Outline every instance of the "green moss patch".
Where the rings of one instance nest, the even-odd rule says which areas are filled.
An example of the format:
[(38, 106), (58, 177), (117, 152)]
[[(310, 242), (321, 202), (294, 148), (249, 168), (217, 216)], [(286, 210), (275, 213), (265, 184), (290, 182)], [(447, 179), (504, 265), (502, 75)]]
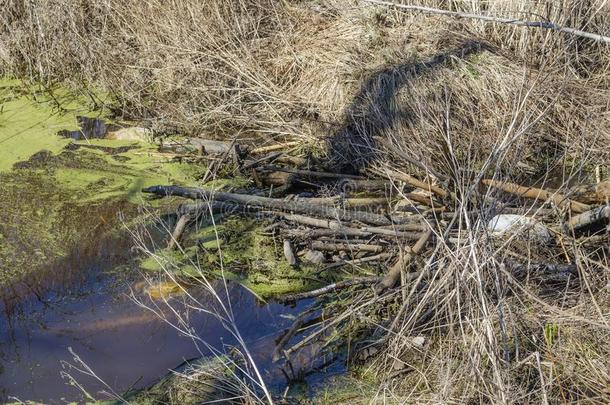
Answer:
[(302, 266), (297, 269), (290, 266), (283, 257), (282, 245), (276, 245), (271, 237), (262, 234), (261, 229), (268, 224), (257, 220), (232, 217), (217, 224), (205, 226), (189, 234), (184, 244), (189, 247), (184, 255), (180, 252), (163, 250), (156, 252), (154, 256), (143, 259), (140, 267), (151, 272), (170, 271), (183, 277), (198, 277), (205, 276), (218, 277), (222, 276), (229, 280), (238, 281), (262, 299), (312, 288), (315, 283), (314, 274), (317, 269), (312, 266)]

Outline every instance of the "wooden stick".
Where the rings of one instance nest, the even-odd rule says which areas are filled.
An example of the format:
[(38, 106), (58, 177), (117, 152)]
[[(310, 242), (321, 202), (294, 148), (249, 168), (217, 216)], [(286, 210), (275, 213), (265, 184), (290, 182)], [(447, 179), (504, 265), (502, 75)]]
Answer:
[(610, 206), (602, 206), (573, 217), (568, 221), (567, 225), (569, 230), (576, 231), (599, 222), (603, 220), (610, 219)]
[(300, 145), (302, 143), (299, 141), (290, 141), (292, 142), (287, 142), (273, 145), (256, 148), (250, 151), (251, 154), (258, 154), (271, 152), (288, 148)]
[[(418, 239), (424, 229), (421, 224), (416, 227), (407, 225), (405, 229), (414, 228), (415, 232), (396, 230), (380, 227), (367, 227), (353, 228), (344, 223), (337, 221), (319, 219), (300, 215), (280, 213), (273, 213), (274, 215), (281, 216), (285, 219), (305, 225), (336, 231), (331, 234), (341, 234), (347, 236), (358, 236), (365, 237), (374, 234), (404, 238), (409, 239)], [(397, 227), (401, 227), (401, 225), (396, 225)], [(322, 236), (321, 234), (317, 236)]]
[(610, 43), (610, 37), (584, 31), (568, 27), (564, 27), (551, 22), (533, 21), (525, 21), (512, 18), (498, 17), (439, 9), (420, 6), (399, 4), (381, 0), (363, 0), (363, 1), (374, 4), (387, 6), (406, 10), (423, 12), (432, 14), (436, 14), (462, 18), (474, 19), (512, 25), (528, 27), (548, 29), (590, 39), (599, 42)]
[(488, 187), (493, 187), (512, 194), (527, 198), (538, 200), (550, 200), (558, 206), (563, 206), (569, 204), (570, 209), (575, 212), (583, 212), (591, 209), (591, 207), (585, 204), (573, 201), (562, 195), (557, 193), (553, 193), (542, 189), (531, 187), (525, 187), (507, 182), (502, 182), (491, 179), (485, 179), (481, 182)]
[(378, 285), (376, 290), (381, 291), (393, 287), (401, 276), (401, 272), (409, 265), (414, 257), (419, 254), (432, 235), (432, 231), (430, 230), (423, 234), (413, 247), (405, 255), (401, 255), (386, 275)]
[(321, 178), (342, 179), (365, 180), (365, 178), (361, 176), (326, 172), (306, 170), (294, 169), (270, 165), (264, 167), (265, 170), (274, 171), (283, 171), (289, 173), (295, 174), (300, 176), (312, 178)]
[(197, 188), (190, 188), (175, 186), (153, 186), (141, 190), (145, 193), (149, 193), (164, 196), (169, 196), (174, 195), (192, 199), (197, 199), (222, 201), (235, 203), (249, 207), (259, 207), (303, 214), (313, 215), (350, 222), (361, 222), (373, 225), (388, 225), (392, 222), (383, 215), (361, 211), (352, 211), (322, 206), (301, 202), (297, 202), (258, 196), (213, 191)]
[(382, 260), (390, 258), (395, 255), (388, 253), (382, 253), (376, 255), (364, 257), (364, 258), (349, 260), (344, 260), (334, 263), (328, 265), (323, 269), (326, 270), (345, 265), (356, 265), (369, 262), (374, 261)]
[(334, 283), (312, 291), (302, 293), (292, 294), (284, 296), (279, 299), (280, 302), (293, 302), (310, 298), (315, 298), (328, 293), (333, 292), (353, 286), (360, 285), (369, 285), (374, 284), (380, 281), (380, 277), (357, 277), (345, 281)]
[(285, 257), (287, 261), (290, 266), (295, 266), (297, 262), (296, 258), (293, 251), (291, 244), (289, 240), (284, 240), (283, 245), (283, 249)]
[(335, 252), (340, 251), (351, 251), (366, 252), (379, 253), (383, 251), (383, 247), (378, 245), (366, 244), (335, 243), (329, 243), (322, 241), (315, 241), (311, 243), (311, 248), (314, 250)]
[(187, 225), (191, 218), (190, 214), (181, 215), (168, 242), (167, 248), (170, 250), (174, 250), (177, 246), (180, 239)]
[(348, 179), (344, 179), (339, 183), (338, 187), (343, 193), (348, 194), (353, 192), (364, 191), (382, 191), (389, 190), (393, 187), (390, 182), (379, 180), (366, 180)]
[(402, 181), (408, 184), (413, 187), (419, 188), (436, 194), (441, 197), (447, 197), (449, 193), (437, 186), (432, 185), (419, 180), (405, 173), (400, 172), (384, 168), (383, 170), (371, 169), (375, 172), (380, 175), (384, 175), (390, 178), (397, 180)]

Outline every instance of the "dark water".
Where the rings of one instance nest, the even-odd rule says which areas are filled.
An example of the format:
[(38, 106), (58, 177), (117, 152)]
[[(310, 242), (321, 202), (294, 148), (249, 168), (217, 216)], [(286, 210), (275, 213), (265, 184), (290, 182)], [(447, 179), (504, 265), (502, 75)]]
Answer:
[[(62, 370), (67, 371), (90, 393), (96, 396), (104, 387), (93, 378), (62, 367), (62, 362), (74, 363), (69, 347), (105, 382), (117, 392), (149, 385), (186, 360), (209, 354), (204, 347), (183, 336), (153, 313), (137, 306), (124, 286), (116, 285), (113, 277), (90, 277), (77, 296), (57, 298), (46, 304), (31, 302), (10, 320), (5, 317), (0, 320), (0, 403), (15, 397), (24, 400), (34, 400), (46, 403), (61, 403), (84, 400), (82, 393), (76, 388), (67, 384), (67, 379), (61, 375)], [(228, 288), (237, 325), (260, 367), (264, 369), (266, 379), (273, 385), (281, 385), (283, 378), (278, 366), (272, 364), (270, 359), (276, 339), (280, 332), (291, 323), (290, 316), (300, 312), (308, 303), (301, 303), (294, 308), (277, 304), (259, 305), (251, 294), (235, 283)], [(220, 350), (235, 343), (229, 332), (213, 316), (190, 311), (190, 324), (203, 340)], [(214, 300), (201, 293), (199, 298), (213, 307)], [(180, 309), (180, 299), (176, 298), (175, 307)], [(139, 299), (150, 299), (140, 293)]]

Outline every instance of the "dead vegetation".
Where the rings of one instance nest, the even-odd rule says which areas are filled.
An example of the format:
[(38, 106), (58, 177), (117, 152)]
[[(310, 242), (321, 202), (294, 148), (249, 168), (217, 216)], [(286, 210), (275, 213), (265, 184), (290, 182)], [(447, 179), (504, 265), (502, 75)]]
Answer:
[[(363, 393), (362, 402), (455, 403), (609, 403), (609, 323), (607, 200), (610, 80), (608, 46), (561, 32), (410, 13), (351, 1), (208, 1), (204, 7), (193, 1), (96, 1), (76, 5), (60, 0), (22, 2), (6, 0), (0, 46), (3, 73), (29, 77), (48, 86), (62, 81), (91, 94), (100, 87), (114, 95), (119, 116), (146, 121), (160, 134), (177, 131), (205, 138), (230, 140), (217, 164), (251, 177), (256, 188), (218, 192), (158, 187), (148, 191), (207, 200), (180, 213), (196, 216), (207, 209), (273, 218), (278, 225), (268, 230), (281, 240), (290, 264), (308, 257), (323, 261), (330, 272), (342, 272), (345, 279), (315, 291), (326, 307), (312, 329), (300, 318), (284, 342), (286, 358), (311, 343), (341, 336), (351, 363), (363, 363), (377, 374), (378, 393)], [(449, 1), (417, 1), (420, 5), (507, 17), (534, 19), (609, 35), (610, 8), (606, 1)], [(497, 214), (516, 214), (529, 219), (501, 235), (491, 231), (489, 223)], [(299, 143), (256, 154), (235, 150), (234, 145), (259, 147), (295, 141)], [(543, 226), (548, 234), (536, 239), (534, 223)], [(284, 198), (307, 190), (307, 196)]]

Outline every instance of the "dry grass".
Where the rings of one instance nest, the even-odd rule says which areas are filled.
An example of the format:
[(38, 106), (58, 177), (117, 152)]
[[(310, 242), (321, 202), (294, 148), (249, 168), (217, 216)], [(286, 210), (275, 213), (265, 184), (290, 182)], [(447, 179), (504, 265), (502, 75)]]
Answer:
[[(607, 165), (610, 133), (610, 50), (606, 46), (555, 32), (400, 12), (344, 0), (296, 1), (212, 0), (134, 1), (100, 0), (76, 3), (63, 0), (3, 0), (0, 30), (0, 71), (52, 84), (61, 82), (83, 91), (102, 88), (114, 95), (119, 115), (147, 121), (158, 131), (181, 131), (207, 137), (232, 138), (238, 131), (261, 142), (287, 138), (327, 140), (330, 167), (365, 171), (370, 165), (387, 165), (422, 176), (427, 174), (411, 163), (417, 161), (452, 184), (461, 196), (469, 196), (479, 175), (531, 183), (545, 178), (567, 188), (570, 177), (591, 182), (593, 165)], [(506, 247), (489, 238), (483, 223), (466, 214), (474, 209), (483, 212), (490, 207), (472, 205), (465, 197), (458, 206), (461, 238), (457, 243), (439, 243), (430, 261), (421, 264), (433, 274), (424, 295), (409, 287), (394, 309), (365, 308), (358, 314), (375, 336), (383, 335), (384, 348), (370, 366), (377, 370), (392, 369), (396, 361), (407, 363), (412, 371), (384, 380), (377, 395), (369, 393), (363, 402), (456, 403), (610, 403), (609, 300), (607, 247), (587, 247), (569, 239), (563, 247), (565, 260), (577, 260), (582, 281), (578, 286), (558, 291), (531, 280), (515, 280), (502, 267)], [(539, 16), (552, 22), (606, 35), (610, 34), (610, 5), (606, 0), (534, 1), (515, 0), (427, 1), (412, 2), (416, 4), (533, 20)], [(538, 245), (516, 247), (528, 260), (557, 259)], [(409, 337), (426, 335), (427, 345), (414, 350)]]

